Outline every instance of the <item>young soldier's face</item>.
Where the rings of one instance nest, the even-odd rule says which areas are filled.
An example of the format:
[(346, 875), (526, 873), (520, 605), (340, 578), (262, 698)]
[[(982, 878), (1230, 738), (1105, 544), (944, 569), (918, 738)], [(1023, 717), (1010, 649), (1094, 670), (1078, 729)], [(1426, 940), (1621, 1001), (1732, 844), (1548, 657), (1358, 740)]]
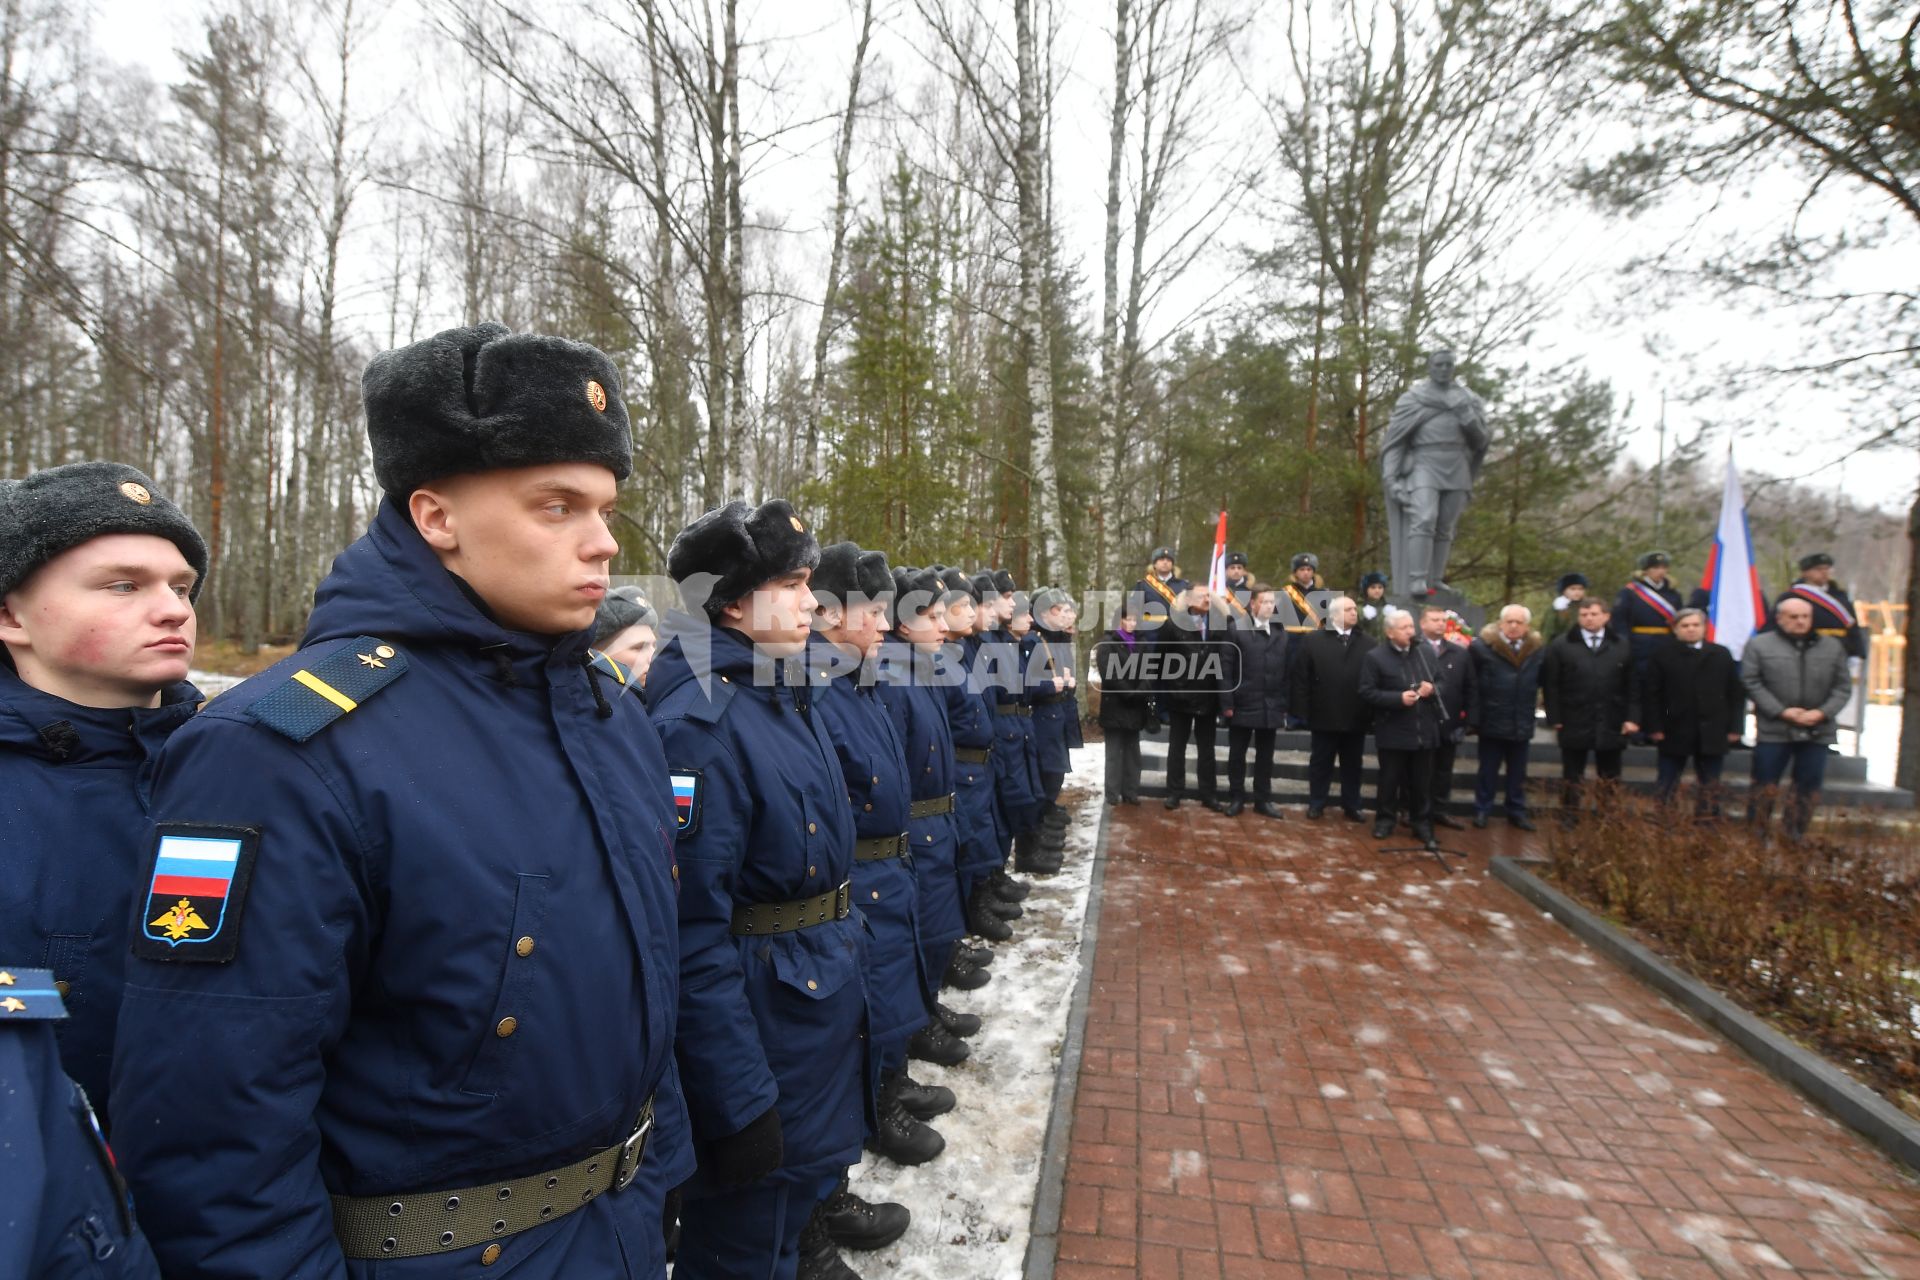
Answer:
[(603, 651), (611, 659), (629, 669), (631, 679), (634, 684), (643, 685), (655, 651), (657, 640), (655, 629), (651, 625), (639, 624), (624, 629), (611, 638)]
[(810, 633), (817, 602), (809, 586), (811, 570), (802, 569), (763, 584), (736, 603), (726, 606), (722, 613), (727, 625), (739, 631), (773, 657), (789, 657), (801, 652)]
[(172, 541), (152, 535), (115, 534), (94, 538), (51, 559), (0, 603), (0, 637), (13, 657), (18, 673), (32, 686), (82, 705), (105, 707), (153, 706), (165, 688), (187, 678), (196, 636), (195, 612), (189, 598), (197, 575)]
[(914, 612), (910, 609), (902, 611), (898, 628), (901, 637), (915, 648), (924, 652), (938, 650), (947, 639), (946, 606), (936, 599), (924, 612)]
[(1309, 565), (1303, 565), (1297, 569), (1293, 571), (1293, 578), (1296, 584), (1304, 588), (1312, 588), (1315, 576), (1315, 569)]
[(605, 467), (585, 462), (499, 470), (449, 478), (413, 493), (408, 502), (416, 527), (446, 568), (466, 581), (505, 627), (540, 635), (559, 635), (588, 628), (607, 590), (609, 565), (619, 548), (609, 529), (617, 490), (613, 473)]
[(1366, 599), (1371, 603), (1377, 604), (1385, 601), (1386, 589), (1384, 585), (1377, 583), (1372, 583), (1366, 589)]
[(957, 639), (972, 634), (978, 617), (978, 610), (974, 602), (969, 597), (958, 597), (947, 602), (945, 609), (945, 628), (949, 638)]

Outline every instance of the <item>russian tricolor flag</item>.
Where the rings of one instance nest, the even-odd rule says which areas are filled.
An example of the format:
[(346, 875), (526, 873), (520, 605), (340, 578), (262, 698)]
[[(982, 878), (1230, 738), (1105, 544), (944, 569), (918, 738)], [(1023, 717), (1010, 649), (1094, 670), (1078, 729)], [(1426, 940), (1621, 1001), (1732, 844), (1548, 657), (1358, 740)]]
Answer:
[(241, 853), (241, 841), (237, 839), (188, 837), (168, 835), (163, 838), (156, 862), (150, 894), (222, 901), (228, 896)]
[(1765, 619), (1764, 598), (1754, 559), (1741, 484), (1734, 463), (1730, 446), (1716, 539), (1706, 564), (1702, 585), (1710, 594), (1708, 638), (1727, 647), (1737, 661), (1742, 656), (1745, 645)]
[(1226, 536), (1227, 514), (1224, 509), (1218, 513), (1215, 542), (1209, 571), (1208, 586), (1211, 594), (1218, 598), (1226, 589), (1224, 557), (1226, 553)]

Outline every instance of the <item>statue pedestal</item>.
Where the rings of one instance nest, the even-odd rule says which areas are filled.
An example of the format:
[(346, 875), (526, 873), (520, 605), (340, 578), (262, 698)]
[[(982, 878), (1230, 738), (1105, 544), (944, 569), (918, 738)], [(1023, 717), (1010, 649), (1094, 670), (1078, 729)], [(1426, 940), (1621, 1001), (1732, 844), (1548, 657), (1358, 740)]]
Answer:
[(1421, 600), (1413, 600), (1403, 595), (1389, 595), (1389, 603), (1418, 614), (1418, 610), (1428, 604), (1434, 604), (1457, 613), (1470, 634), (1476, 636), (1489, 618), (1487, 608), (1471, 603), (1463, 593), (1451, 588), (1441, 588), (1436, 593)]

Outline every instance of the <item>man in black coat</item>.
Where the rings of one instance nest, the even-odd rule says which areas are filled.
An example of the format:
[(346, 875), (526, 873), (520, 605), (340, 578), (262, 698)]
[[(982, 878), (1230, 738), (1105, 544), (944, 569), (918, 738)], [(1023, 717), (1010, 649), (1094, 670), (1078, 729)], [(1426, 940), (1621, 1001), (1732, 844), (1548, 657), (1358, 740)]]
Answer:
[(1391, 836), (1400, 804), (1404, 804), (1415, 839), (1433, 841), (1431, 780), (1435, 752), (1443, 735), (1444, 715), (1436, 699), (1437, 685), (1431, 677), (1431, 663), (1416, 641), (1413, 615), (1396, 609), (1387, 615), (1384, 642), (1372, 648), (1363, 658), (1358, 695), (1373, 711), (1373, 728), (1379, 775), (1373, 832), (1376, 839)]
[(1677, 614), (1673, 629), (1676, 642), (1652, 654), (1639, 699), (1639, 723), (1658, 748), (1658, 796), (1663, 803), (1671, 800), (1691, 757), (1700, 789), (1696, 804), (1696, 812), (1719, 814), (1719, 783), (1729, 745), (1740, 740), (1744, 728), (1746, 697), (1736, 661), (1726, 647), (1705, 639), (1707, 616), (1701, 609), (1687, 608)]
[(1328, 628), (1294, 637), (1288, 707), (1292, 715), (1304, 719), (1311, 733), (1308, 819), (1320, 819), (1328, 799), (1336, 757), (1339, 765), (1341, 807), (1349, 821), (1362, 821), (1360, 789), (1366, 735), (1372, 712), (1358, 695), (1362, 659), (1375, 642), (1355, 628), (1359, 609), (1350, 597), (1339, 597), (1328, 604)]
[(1218, 799), (1214, 750), (1219, 691), (1224, 671), (1217, 638), (1227, 635), (1227, 628), (1213, 615), (1211, 594), (1205, 585), (1193, 585), (1179, 599), (1179, 608), (1160, 629), (1154, 648), (1161, 657), (1160, 705), (1168, 714), (1170, 728), (1166, 770), (1167, 788), (1166, 809), (1177, 809), (1185, 795), (1185, 758), (1188, 741), (1193, 740), (1198, 760), (1199, 798), (1206, 807), (1218, 811), (1224, 807)]
[(1138, 636), (1137, 602), (1124, 602), (1114, 630), (1095, 647), (1095, 661), (1101, 684), (1098, 720), (1103, 732), (1105, 764), (1105, 799), (1108, 804), (1137, 804), (1141, 770), (1140, 737), (1153, 715), (1148, 703), (1151, 690), (1143, 671), (1143, 656), (1149, 645)]
[(1531, 628), (1531, 612), (1523, 605), (1511, 604), (1502, 609), (1498, 622), (1487, 626), (1468, 651), (1475, 668), (1468, 715), (1470, 732), (1478, 736), (1479, 763), (1473, 826), (1486, 827), (1502, 771), (1506, 774), (1506, 812), (1509, 824), (1521, 830), (1534, 831), (1525, 795), (1530, 747), (1535, 730), (1539, 688), (1546, 644), (1539, 632)]
[(1444, 811), (1450, 800), (1452, 780), (1458, 745), (1467, 732), (1474, 673), (1467, 646), (1449, 637), (1449, 612), (1443, 607), (1429, 604), (1420, 609), (1418, 651), (1431, 665), (1430, 679), (1436, 685), (1435, 702), (1441, 713), (1441, 732), (1433, 763), (1432, 810), (1435, 824), (1461, 830), (1465, 826)]
[(1605, 601), (1591, 597), (1581, 603), (1577, 626), (1548, 647), (1542, 670), (1542, 685), (1548, 722), (1559, 736), (1564, 784), (1564, 816), (1570, 819), (1580, 808), (1583, 780), (1589, 757), (1594, 761), (1596, 774), (1604, 783), (1618, 781), (1626, 741), (1639, 731), (1631, 716), (1633, 669), (1629, 645), (1609, 625), (1610, 612)]
[(1228, 817), (1236, 817), (1244, 806), (1248, 746), (1254, 748), (1253, 791), (1255, 813), (1277, 820), (1284, 816), (1272, 798), (1273, 758), (1277, 731), (1284, 726), (1287, 710), (1289, 633), (1273, 621), (1276, 604), (1274, 589), (1267, 583), (1254, 583), (1247, 604), (1248, 619), (1227, 634), (1232, 648), (1224, 652), (1227, 670), (1220, 698), (1220, 711), (1228, 726), (1230, 795), (1225, 812)]

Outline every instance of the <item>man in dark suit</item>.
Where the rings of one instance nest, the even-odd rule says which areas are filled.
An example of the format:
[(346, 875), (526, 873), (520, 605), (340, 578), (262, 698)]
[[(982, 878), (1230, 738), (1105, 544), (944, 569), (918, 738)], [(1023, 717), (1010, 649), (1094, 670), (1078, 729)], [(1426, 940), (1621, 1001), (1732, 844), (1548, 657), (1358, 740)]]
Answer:
[(1640, 729), (1631, 718), (1632, 660), (1628, 644), (1609, 627), (1609, 609), (1604, 601), (1591, 597), (1581, 603), (1577, 627), (1547, 647), (1541, 679), (1548, 723), (1558, 735), (1562, 756), (1565, 820), (1571, 820), (1581, 806), (1583, 778), (1590, 757), (1603, 784), (1619, 780), (1626, 741)]
[(1719, 814), (1719, 782), (1729, 745), (1741, 739), (1744, 726), (1746, 699), (1737, 664), (1728, 648), (1705, 639), (1707, 617), (1700, 609), (1688, 608), (1677, 614), (1673, 630), (1676, 642), (1656, 652), (1649, 661), (1646, 678), (1639, 692), (1637, 720), (1658, 748), (1658, 798), (1664, 803), (1670, 801), (1691, 758), (1700, 788), (1695, 811)]
[(1441, 731), (1433, 762), (1432, 801), (1433, 820), (1437, 825), (1462, 830), (1465, 825), (1444, 811), (1449, 801), (1458, 745), (1466, 734), (1474, 673), (1467, 646), (1450, 638), (1448, 612), (1440, 606), (1428, 605), (1420, 609), (1418, 646), (1420, 655), (1432, 666), (1428, 678), (1434, 683), (1436, 706), (1441, 714)]
[(1379, 774), (1373, 834), (1377, 840), (1391, 836), (1399, 808), (1404, 805), (1414, 837), (1426, 843), (1433, 840), (1431, 783), (1434, 755), (1441, 738), (1445, 715), (1438, 704), (1430, 660), (1415, 637), (1415, 624), (1412, 615), (1397, 609), (1386, 614), (1384, 643), (1374, 646), (1362, 659), (1359, 696), (1371, 709)]
[(1226, 634), (1226, 625), (1213, 612), (1211, 595), (1206, 585), (1193, 585), (1179, 599), (1179, 608), (1160, 629), (1155, 648), (1163, 657), (1160, 703), (1171, 717), (1166, 769), (1167, 794), (1164, 807), (1176, 810), (1185, 796), (1185, 754), (1190, 739), (1197, 754), (1198, 796), (1204, 806), (1217, 811), (1225, 808), (1217, 796), (1215, 752), (1216, 720), (1224, 660), (1220, 658), (1218, 639)]
[(1255, 812), (1276, 820), (1283, 816), (1272, 797), (1273, 756), (1277, 731), (1284, 727), (1287, 709), (1289, 633), (1274, 622), (1275, 594), (1271, 585), (1256, 582), (1250, 589), (1248, 618), (1225, 636), (1233, 648), (1224, 652), (1228, 665), (1220, 697), (1221, 714), (1228, 724), (1230, 793), (1225, 816), (1236, 817), (1245, 805), (1248, 747), (1254, 748), (1253, 792)]
[(1351, 597), (1339, 597), (1328, 604), (1328, 628), (1293, 637), (1295, 649), (1289, 699), (1290, 713), (1304, 719), (1311, 733), (1308, 819), (1319, 819), (1327, 805), (1336, 758), (1339, 764), (1340, 806), (1349, 821), (1363, 821), (1360, 791), (1365, 741), (1372, 713), (1359, 694), (1361, 662), (1374, 641), (1356, 628), (1358, 609)]

